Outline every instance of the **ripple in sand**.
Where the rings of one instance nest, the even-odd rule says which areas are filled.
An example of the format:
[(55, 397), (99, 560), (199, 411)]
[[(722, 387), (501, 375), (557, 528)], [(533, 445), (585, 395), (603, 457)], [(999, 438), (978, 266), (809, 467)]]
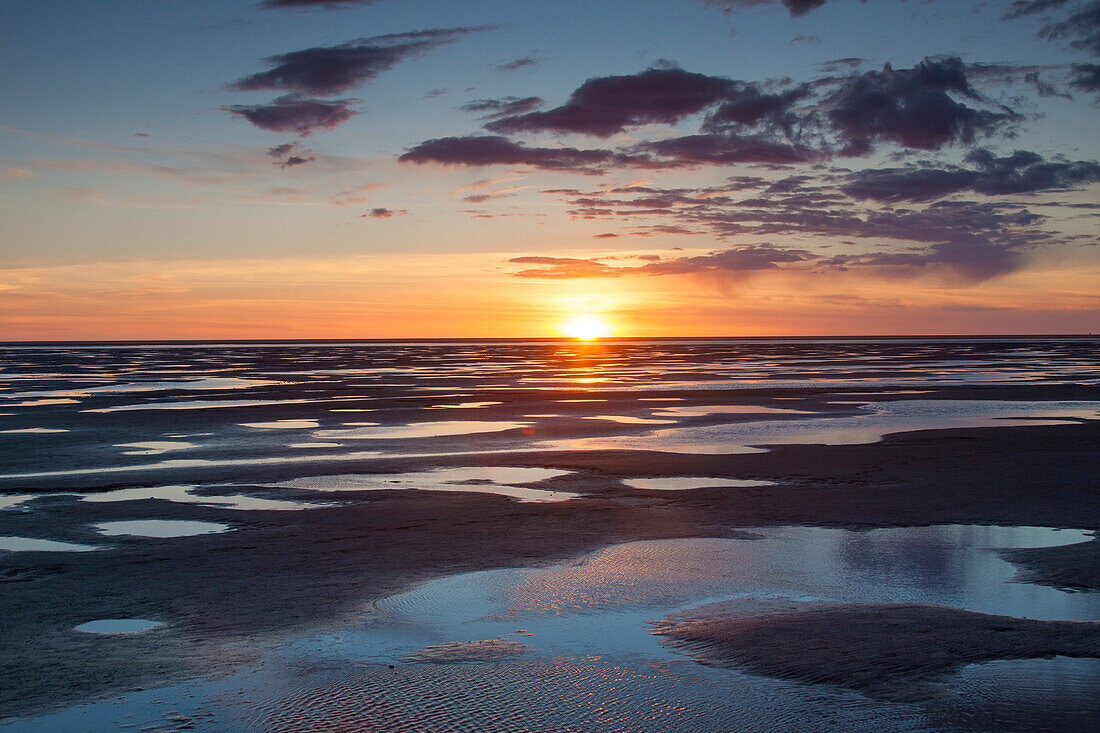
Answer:
[(518, 642), (495, 639), (493, 640), (480, 640), (461, 642), (455, 642), (425, 647), (403, 657), (401, 661), (445, 664), (468, 662), (477, 662), (494, 661), (522, 655), (530, 651), (530, 647)]

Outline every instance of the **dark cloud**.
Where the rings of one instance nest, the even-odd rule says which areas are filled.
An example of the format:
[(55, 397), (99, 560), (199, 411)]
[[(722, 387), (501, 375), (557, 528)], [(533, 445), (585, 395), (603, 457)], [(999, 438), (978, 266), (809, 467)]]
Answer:
[(1025, 75), (1025, 80), (1035, 86), (1036, 91), (1040, 97), (1060, 97), (1070, 99), (1071, 95), (1067, 93), (1060, 92), (1054, 85), (1040, 78), (1039, 72), (1032, 72)]
[(1066, 15), (1048, 17), (1038, 32), (1038, 37), (1049, 40), (1069, 40), (1070, 47), (1087, 52), (1095, 56), (1100, 56), (1100, 0), (1089, 0), (1076, 5), (1071, 5), (1069, 0), (1017, 0), (1001, 18), (1011, 20), (1050, 11), (1057, 11), (1067, 8), (1070, 12)]
[(263, 0), (259, 6), (266, 9), (309, 8), (337, 9), (355, 5), (372, 5), (381, 0)]
[(781, 165), (810, 161), (814, 156), (811, 151), (790, 144), (761, 137), (745, 137), (729, 134), (699, 134), (657, 141), (636, 146), (635, 151), (656, 154), (682, 163), (697, 164), (730, 165), (742, 163), (768, 163)]
[(317, 130), (326, 130), (335, 128), (358, 113), (348, 108), (361, 100), (354, 99), (323, 100), (305, 97), (295, 94), (278, 97), (271, 104), (249, 105), (233, 105), (220, 108), (248, 121), (256, 126), (269, 131), (285, 133), (290, 132), (306, 136)]
[(514, 71), (522, 68), (540, 63), (541, 59), (533, 54), (526, 56), (499, 63), (496, 68), (501, 71)]
[(270, 57), (265, 60), (272, 68), (243, 78), (228, 87), (236, 91), (281, 90), (320, 96), (330, 96), (355, 88), (372, 79), (401, 61), (454, 41), (467, 34), (489, 28), (474, 27), (426, 30), (384, 35), (361, 39), (330, 47), (316, 47)]
[(598, 149), (556, 148), (539, 148), (527, 147), (500, 136), (469, 136), (440, 138), (422, 142), (400, 157), (399, 162), (423, 164), (432, 163), (453, 166), (522, 165), (551, 170), (570, 171), (585, 174), (599, 174), (609, 167), (668, 167), (643, 156), (639, 156)]
[(406, 210), (395, 210), (379, 207), (377, 208), (373, 208), (369, 213), (361, 215), (361, 218), (389, 218), (400, 215), (406, 215), (410, 212)]
[(514, 264), (535, 264), (540, 266), (516, 271), (514, 277), (544, 279), (564, 279), (711, 274), (725, 277), (740, 278), (763, 272), (783, 270), (811, 272), (869, 270), (878, 275), (909, 278), (931, 273), (955, 282), (976, 283), (985, 281), (1019, 270), (1025, 260), (1020, 252), (1008, 246), (983, 242), (939, 243), (923, 248), (900, 252), (881, 251), (852, 255), (822, 256), (803, 249), (783, 248), (765, 244), (711, 251), (705, 254), (662, 260), (654, 255), (636, 258), (649, 261), (645, 265), (615, 267), (598, 259), (539, 257), (521, 257), (508, 260)]
[[(1001, 132), (1009, 135), (1021, 116), (1009, 108), (986, 99), (968, 82), (967, 69), (959, 58), (926, 59), (915, 67), (831, 76), (807, 84), (747, 82), (693, 73), (674, 67), (655, 67), (633, 75), (593, 78), (579, 86), (564, 105), (545, 111), (510, 113), (507, 105), (533, 105), (537, 99), (477, 100), (465, 108), (495, 116), (484, 128), (497, 133), (539, 132), (576, 133), (607, 137), (633, 126), (656, 123), (675, 124), (693, 114), (706, 113), (699, 134), (641, 144), (633, 152), (654, 153), (682, 163), (724, 165), (748, 162), (787, 164), (820, 159), (830, 155), (863, 156), (885, 143), (932, 151), (949, 144), (970, 144), (978, 137)], [(975, 71), (985, 79), (1035, 73), (1026, 79), (1042, 93), (1058, 93), (1038, 77), (1039, 67), (980, 67)]]
[(1007, 11), (1002, 15), (1002, 19), (1008, 20), (1015, 19), (1028, 15), (1039, 13), (1047, 10), (1059, 8), (1067, 4), (1071, 0), (1015, 0)]
[[(638, 223), (633, 233), (643, 235), (649, 230), (718, 237), (801, 238), (827, 243), (834, 240), (874, 247), (870, 253), (817, 259), (798, 250), (801, 259), (772, 260), (778, 268), (837, 269), (873, 268), (891, 276), (906, 277), (932, 275), (948, 281), (978, 282), (1024, 266), (1028, 249), (1068, 243), (1074, 239), (1040, 228), (1047, 219), (1013, 203), (1000, 201), (935, 201), (918, 208), (869, 208), (838, 191), (840, 186), (853, 183), (857, 174), (843, 171), (823, 171), (810, 175), (792, 175), (777, 181), (733, 180), (720, 186), (697, 189), (657, 189), (644, 187), (574, 193), (565, 191), (569, 215), (579, 219)], [(1064, 161), (1038, 161), (1025, 154), (1002, 157), (984, 154), (974, 156), (974, 170), (984, 171), (987, 179), (983, 184), (968, 178), (969, 191), (981, 185), (997, 191), (1041, 186), (1040, 181), (1062, 181), (1097, 175), (1094, 167), (1088, 175)], [(908, 188), (898, 185), (891, 189), (904, 191), (896, 200), (927, 196), (928, 187), (906, 181)], [(937, 192), (958, 189), (959, 183), (952, 178), (947, 185), (933, 181)], [(673, 265), (649, 270), (675, 270)]]
[(482, 114), (482, 119), (494, 119), (506, 116), (528, 113), (541, 105), (543, 100), (539, 97), (535, 96), (521, 98), (510, 96), (499, 99), (484, 99), (472, 101), (459, 107), (463, 111)]
[(296, 143), (291, 142), (271, 147), (267, 150), (267, 155), (275, 160), (276, 164), (283, 168), (291, 167), (308, 163), (316, 160), (316, 156), (312, 155), (312, 151), (307, 149), (302, 148)]
[(1075, 64), (1073, 67), (1073, 75), (1071, 79), (1070, 84), (1076, 88), (1086, 91), (1093, 92), (1100, 92), (1100, 64)]
[(713, 131), (733, 127), (747, 128), (759, 127), (791, 137), (799, 120), (793, 110), (794, 106), (809, 97), (813, 91), (807, 84), (779, 92), (768, 92), (761, 89), (760, 85), (753, 83), (735, 82), (733, 87), (727, 91), (723, 101), (706, 119), (703, 129)]
[(726, 12), (731, 12), (764, 5), (782, 4), (786, 7), (792, 16), (801, 16), (824, 5), (827, 0), (702, 0), (705, 4), (716, 7)]
[(1039, 30), (1039, 37), (1051, 40), (1069, 39), (1071, 47), (1088, 53), (1095, 56), (1100, 56), (1100, 0), (1092, 0), (1081, 7), (1064, 19), (1048, 23)]
[(507, 117), (488, 123), (487, 130), (504, 133), (544, 131), (585, 134), (606, 137), (623, 131), (626, 127), (653, 123), (674, 124), (685, 117), (704, 110), (720, 101), (734, 83), (727, 79), (689, 72), (676, 68), (652, 68), (637, 74), (590, 79), (575, 90), (566, 104), (551, 110)]
[[(932, 150), (951, 143), (970, 143), (978, 136), (1001, 131), (1021, 117), (1006, 106), (998, 106), (994, 109), (978, 108), (986, 101), (969, 85), (963, 64), (959, 58), (925, 59), (913, 69), (893, 69), (888, 65), (881, 71), (868, 72), (851, 77), (822, 101), (829, 121), (840, 138), (843, 155), (861, 155), (869, 153), (878, 142), (893, 142), (905, 147)], [(973, 107), (956, 100), (955, 96), (965, 98)]]
[(744, 273), (776, 269), (783, 264), (803, 262), (817, 258), (808, 251), (778, 248), (771, 245), (758, 245), (711, 252), (705, 255), (686, 257), (647, 264), (633, 269), (636, 273), (650, 275), (664, 275), (698, 273), (705, 272)]
[(998, 157), (985, 150), (976, 150), (966, 157), (976, 167), (972, 169), (957, 167), (933, 168), (918, 167), (866, 170), (851, 174), (850, 181), (842, 190), (854, 198), (888, 203), (905, 201), (910, 202), (930, 201), (963, 191), (992, 195), (1030, 194), (1039, 192), (1067, 190), (1084, 184), (1100, 182), (1100, 164), (1094, 161), (1073, 162), (1060, 159), (1047, 161), (1035, 153), (1020, 150), (1009, 156)]
[(843, 270), (859, 267), (873, 268), (881, 273), (904, 277), (918, 275), (924, 272), (935, 272), (948, 275), (952, 279), (970, 284), (986, 281), (1019, 270), (1023, 264), (1023, 254), (1009, 246), (982, 242), (950, 242), (935, 244), (921, 251), (909, 252), (885, 252), (832, 258), (824, 264)]

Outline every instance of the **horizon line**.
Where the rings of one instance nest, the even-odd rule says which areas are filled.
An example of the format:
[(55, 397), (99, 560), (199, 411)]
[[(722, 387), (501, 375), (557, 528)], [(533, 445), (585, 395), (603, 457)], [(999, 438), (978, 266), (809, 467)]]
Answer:
[(0, 347), (20, 346), (85, 345), (191, 345), (214, 344), (287, 344), (314, 343), (329, 344), (382, 343), (468, 343), (487, 342), (498, 343), (521, 342), (558, 343), (644, 342), (653, 341), (791, 341), (924, 340), (1053, 339), (1076, 340), (1100, 339), (1100, 335), (1089, 333), (1071, 334), (1040, 333), (992, 334), (903, 334), (764, 336), (611, 336), (585, 340), (567, 336), (545, 337), (380, 337), (358, 338), (317, 338), (305, 337), (286, 339), (245, 338), (151, 339), (98, 339), (6, 340), (0, 341)]

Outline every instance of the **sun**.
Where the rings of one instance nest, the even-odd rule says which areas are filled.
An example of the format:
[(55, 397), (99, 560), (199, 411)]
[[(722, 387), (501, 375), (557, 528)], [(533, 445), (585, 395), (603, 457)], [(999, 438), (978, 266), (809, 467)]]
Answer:
[(562, 330), (567, 335), (582, 341), (590, 341), (607, 336), (610, 332), (610, 326), (604, 321), (594, 316), (579, 316), (563, 324)]

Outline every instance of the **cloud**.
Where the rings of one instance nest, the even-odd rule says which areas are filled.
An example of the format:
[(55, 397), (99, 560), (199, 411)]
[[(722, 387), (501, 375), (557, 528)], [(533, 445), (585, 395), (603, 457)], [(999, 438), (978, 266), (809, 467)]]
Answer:
[(931, 201), (957, 192), (970, 191), (992, 196), (1067, 190), (1086, 184), (1100, 182), (1100, 163), (1093, 161), (1069, 161), (1062, 159), (1047, 161), (1037, 154), (1026, 151), (1018, 151), (1009, 156), (999, 157), (986, 150), (980, 149), (968, 154), (967, 160), (976, 166), (971, 169), (956, 167), (931, 168), (912, 166), (906, 168), (870, 169), (851, 174), (850, 181), (841, 189), (852, 198), (889, 203), (904, 201), (911, 202)]
[(827, 0), (702, 0), (705, 4), (719, 8), (724, 12), (731, 12), (759, 6), (781, 4), (787, 8), (791, 16), (795, 17), (803, 15), (824, 5)]
[(1073, 67), (1073, 76), (1070, 82), (1071, 85), (1081, 90), (1093, 92), (1100, 92), (1100, 64), (1075, 64)]
[(1002, 15), (1002, 19), (1009, 20), (1018, 18), (1052, 9), (1057, 9), (1067, 4), (1071, 0), (1015, 0), (1010, 8)]
[(895, 70), (889, 64), (881, 71), (868, 72), (851, 77), (822, 101), (827, 117), (843, 145), (842, 154), (861, 155), (869, 153), (877, 142), (893, 142), (905, 147), (932, 150), (951, 143), (971, 143), (976, 136), (993, 134), (1022, 118), (1008, 107), (998, 106), (994, 110), (972, 107), (955, 100), (956, 95), (976, 105), (986, 102), (969, 84), (962, 61), (957, 58), (937, 59), (926, 59), (913, 68)]
[(349, 106), (362, 101), (357, 99), (324, 100), (304, 97), (297, 94), (289, 94), (276, 98), (271, 104), (249, 105), (233, 105), (222, 107), (224, 111), (243, 118), (257, 127), (274, 132), (291, 133), (307, 136), (318, 130), (328, 130), (333, 129), (357, 114)]
[(270, 57), (265, 60), (271, 68), (245, 77), (229, 85), (230, 90), (241, 91), (284, 90), (308, 95), (333, 96), (364, 84), (401, 61), (454, 41), (470, 33), (489, 29), (488, 26), (425, 30), (383, 35), (360, 39), (335, 46), (311, 48)]
[(1039, 32), (1039, 37), (1051, 40), (1071, 39), (1069, 45), (1073, 48), (1084, 51), (1095, 56), (1100, 56), (1100, 0), (1093, 0), (1082, 6), (1063, 20), (1049, 23), (1043, 26)]
[(543, 100), (539, 97), (533, 96), (521, 98), (513, 96), (497, 99), (482, 99), (472, 101), (459, 107), (461, 111), (483, 114), (482, 119), (494, 119), (506, 116), (523, 114), (531, 111), (541, 105)]
[[(838, 190), (857, 180), (858, 173), (821, 170), (772, 181), (747, 177), (709, 188), (691, 189), (641, 188), (584, 192), (562, 190), (572, 218), (635, 223), (634, 234), (644, 235), (647, 231), (706, 235), (717, 238), (780, 238), (787, 241), (802, 239), (818, 244), (821, 254), (788, 261), (773, 260), (778, 268), (875, 269), (891, 276), (906, 277), (933, 275), (949, 281), (977, 282), (1025, 265), (1027, 251), (1039, 247), (1066, 245), (1082, 239), (1042, 229), (1048, 219), (1014, 203), (1002, 201), (943, 200), (912, 208), (886, 206), (870, 207)], [(1082, 165), (1060, 160), (1037, 160), (1029, 153), (1000, 157), (983, 152), (971, 158), (972, 170), (984, 174), (986, 181), (967, 180), (965, 190), (1017, 191), (1073, 184), (1096, 176), (1095, 164)], [(896, 192), (886, 204), (913, 198), (926, 199), (928, 186), (908, 181), (901, 183), (867, 180), (866, 190), (877, 184)], [(873, 249), (869, 252), (827, 258), (825, 254), (836, 241)], [(870, 176), (891, 176), (914, 172), (907, 168), (872, 172)], [(935, 193), (958, 189), (959, 183), (951, 179), (950, 185), (935, 184)], [(675, 269), (665, 265), (650, 271)]]
[(381, 0), (264, 0), (259, 6), (265, 9), (284, 9), (309, 8), (338, 9), (354, 5), (372, 5)]
[(276, 164), (282, 168), (286, 168), (304, 164), (315, 161), (317, 156), (312, 155), (312, 151), (307, 149), (302, 148), (296, 143), (291, 142), (275, 146), (268, 149), (267, 155), (275, 160)]
[(640, 144), (633, 149), (640, 152), (654, 153), (683, 163), (698, 164), (730, 165), (741, 163), (768, 163), (781, 165), (811, 161), (814, 156), (812, 151), (758, 137), (741, 137), (734, 135), (700, 134)]
[(393, 210), (388, 208), (378, 207), (379, 208), (374, 208), (369, 212), (361, 216), (361, 218), (381, 218), (379, 219), (391, 218), (394, 216), (407, 215), (409, 212), (403, 209), (399, 210)]
[(398, 158), (399, 162), (420, 164), (433, 163), (450, 166), (520, 165), (550, 170), (568, 171), (592, 175), (602, 173), (607, 167), (661, 167), (661, 164), (642, 156), (634, 156), (602, 149), (550, 148), (528, 147), (499, 136), (468, 136), (432, 139), (419, 144)]
[(777, 93), (763, 91), (759, 85), (754, 83), (737, 82), (724, 96), (724, 101), (708, 116), (703, 129), (713, 131), (733, 127), (759, 127), (786, 134), (789, 138), (799, 121), (793, 110), (796, 105), (810, 96), (813, 90), (806, 84)]
[(525, 269), (513, 274), (517, 277), (551, 279), (612, 277), (622, 274), (621, 269), (610, 266), (595, 259), (546, 257), (542, 256), (525, 256), (508, 259), (508, 263), (541, 265), (541, 267)]
[(654, 123), (673, 124), (687, 116), (704, 110), (721, 100), (733, 83), (727, 79), (689, 72), (676, 68), (652, 68), (637, 74), (589, 79), (573, 92), (566, 104), (551, 110), (504, 117), (485, 125), (491, 132), (506, 133), (548, 131), (567, 133), (578, 133), (607, 137), (622, 131), (627, 127)]
[(542, 59), (533, 54), (502, 62), (495, 67), (501, 71), (514, 71), (522, 68), (540, 63)]
[(970, 284), (980, 283), (1018, 270), (1023, 264), (1023, 257), (1020, 252), (1006, 245), (983, 242), (950, 242), (934, 244), (922, 251), (912, 252), (877, 253), (833, 258), (825, 264), (844, 270), (859, 267), (874, 268), (882, 273), (903, 277), (912, 277), (929, 271), (947, 275), (952, 279)]
[(763, 244), (711, 252), (705, 255), (686, 257), (652, 263), (632, 269), (640, 274), (653, 275), (669, 275), (707, 272), (744, 273), (776, 269), (784, 264), (805, 262), (817, 258), (808, 251), (778, 248), (768, 244)]
[(659, 256), (645, 255), (633, 257), (647, 262), (643, 265), (612, 266), (600, 260), (613, 258), (567, 258), (532, 256), (512, 258), (508, 262), (514, 264), (535, 264), (541, 267), (524, 269), (514, 273), (514, 277), (544, 279), (566, 279), (628, 276), (632, 275), (655, 276), (718, 273), (728, 276), (743, 275), (760, 271), (777, 269), (783, 265), (819, 259), (805, 250), (787, 249), (762, 244), (714, 251), (701, 255), (662, 260)]
[(1017, 270), (1024, 264), (1023, 254), (1009, 246), (984, 242), (937, 243), (927, 247), (901, 252), (880, 251), (853, 255), (822, 256), (804, 249), (778, 247), (770, 244), (749, 245), (711, 251), (706, 254), (665, 259), (651, 255), (634, 257), (647, 262), (641, 265), (614, 266), (601, 261), (608, 258), (517, 257), (507, 261), (512, 264), (539, 265), (514, 272), (513, 277), (532, 279), (568, 279), (651, 276), (717, 275), (726, 278), (741, 279), (767, 272), (790, 271), (807, 273), (869, 271), (880, 277), (909, 278), (931, 275), (954, 282), (973, 284), (990, 280)]
[(3, 170), (2, 178), (10, 180), (22, 180), (36, 177), (33, 171), (21, 168), (13, 167), (8, 167)]
[(509, 198), (517, 196), (519, 191), (531, 188), (529, 185), (512, 185), (498, 188), (488, 192), (467, 195), (462, 199), (469, 203), (482, 203), (486, 201), (503, 198)]
[(1071, 5), (1069, 0), (1017, 0), (1001, 18), (1007, 20), (1012, 20), (1049, 11), (1058, 11), (1069, 5), (1069, 14), (1061, 17), (1047, 20), (1038, 31), (1037, 37), (1048, 40), (1070, 40), (1069, 46), (1096, 56), (1100, 56), (1100, 0), (1089, 0), (1076, 5)]
[[(977, 137), (1011, 133), (1021, 116), (1008, 107), (988, 100), (969, 83), (968, 69), (959, 58), (927, 58), (913, 68), (895, 69), (888, 65), (878, 71), (828, 76), (806, 84), (748, 82), (684, 71), (676, 67), (658, 66), (633, 75), (592, 78), (577, 88), (564, 105), (545, 111), (517, 112), (540, 101), (535, 97), (476, 100), (463, 109), (486, 113), (488, 131), (504, 134), (531, 132), (577, 133), (607, 138), (630, 127), (657, 123), (673, 125), (694, 114), (705, 113), (699, 134), (638, 144), (627, 153), (666, 156), (664, 163), (727, 165), (748, 162), (786, 164), (816, 160), (835, 155), (864, 156), (886, 143), (929, 151), (951, 144), (971, 144)], [(975, 67), (982, 79), (1010, 79), (1019, 72), (1042, 93), (1058, 93), (1038, 78), (1039, 67)]]

